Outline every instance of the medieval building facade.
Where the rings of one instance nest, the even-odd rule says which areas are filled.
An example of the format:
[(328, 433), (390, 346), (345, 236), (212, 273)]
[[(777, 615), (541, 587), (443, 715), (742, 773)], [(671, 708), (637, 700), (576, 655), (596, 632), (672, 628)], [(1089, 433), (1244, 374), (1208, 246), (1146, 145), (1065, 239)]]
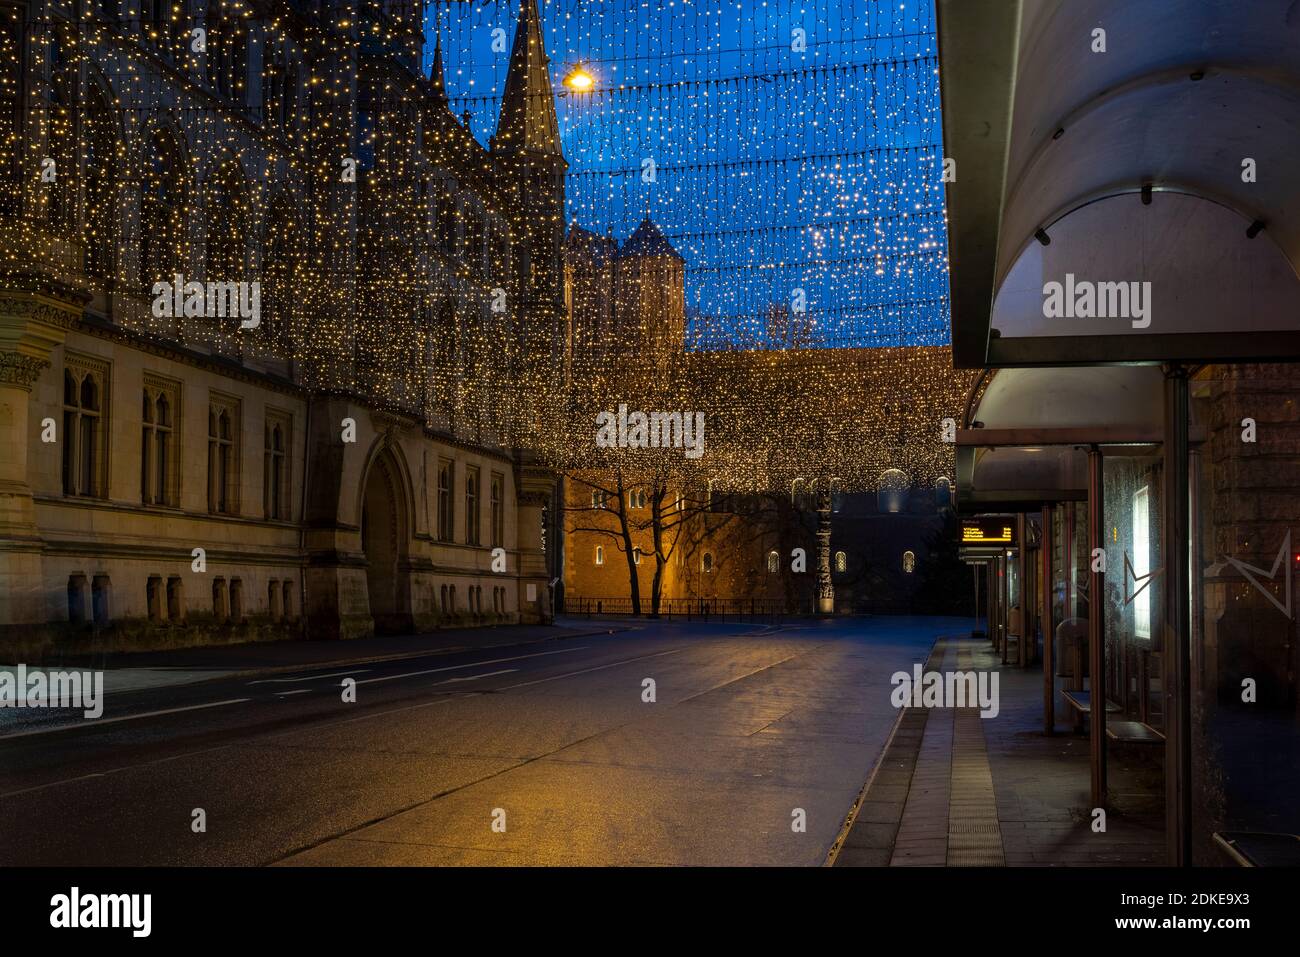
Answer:
[(554, 495), (554, 479), (506, 439), (473, 389), (474, 365), (494, 344), (533, 335), (559, 342), (563, 316), (564, 164), (536, 2), (522, 2), (496, 134), (484, 148), (449, 107), (440, 45), (425, 75), (422, 7), (407, 0), (338, 3), (334, 0), (100, 0), (0, 0), (0, 578), (0, 651), (27, 656), (80, 647), (137, 648), (282, 637), (347, 637), (463, 624), (546, 621), (550, 616), (544, 514)]
[[(787, 488), (758, 494), (730, 494), (707, 484), (690, 487), (667, 471), (634, 477), (608, 469), (579, 470), (564, 479), (563, 607), (569, 613), (651, 611), (656, 592), (663, 610), (679, 612), (708, 606), (800, 613), (902, 612), (911, 610), (932, 546), (953, 506), (951, 481), (945, 477), (925, 486), (894, 469), (881, 476), (879, 493), (843, 493), (810, 462), (810, 473)], [(686, 343), (685, 262), (658, 226), (646, 217), (624, 242), (572, 225), (565, 244), (565, 296), (570, 354), (601, 359), (654, 380), (683, 359)], [(742, 349), (716, 355), (716, 361), (753, 365), (767, 361), (764, 351)], [(870, 351), (838, 350), (841, 362), (870, 362)], [(821, 358), (825, 350), (807, 350), (788, 359)]]

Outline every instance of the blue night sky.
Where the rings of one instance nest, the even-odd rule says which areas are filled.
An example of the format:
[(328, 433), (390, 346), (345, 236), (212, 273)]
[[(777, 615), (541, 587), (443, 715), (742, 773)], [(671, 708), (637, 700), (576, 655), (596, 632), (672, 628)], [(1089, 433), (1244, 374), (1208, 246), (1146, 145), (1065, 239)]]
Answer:
[[(799, 6), (746, 0), (541, 0), (546, 38), (567, 161), (568, 217), (586, 228), (625, 239), (648, 212), (686, 260), (690, 337), (697, 348), (771, 348), (790, 343), (773, 330), (773, 312), (790, 310), (802, 289), (807, 312), (791, 324), (802, 329), (799, 344), (826, 346), (934, 345), (948, 342), (947, 272), (935, 27), (932, 0), (812, 0)], [(428, 5), (426, 67), (432, 56), (434, 29), (441, 31), (448, 90), (455, 112), (471, 111), (473, 132), (484, 144), (494, 131), (520, 0), (478, 3), (441, 0)], [(560, 81), (579, 62), (597, 77), (594, 93), (572, 94)], [(506, 52), (493, 52), (493, 30), (506, 30)], [(644, 160), (654, 160), (655, 183), (642, 182)], [(795, 51), (796, 29), (803, 29), (805, 50)]]

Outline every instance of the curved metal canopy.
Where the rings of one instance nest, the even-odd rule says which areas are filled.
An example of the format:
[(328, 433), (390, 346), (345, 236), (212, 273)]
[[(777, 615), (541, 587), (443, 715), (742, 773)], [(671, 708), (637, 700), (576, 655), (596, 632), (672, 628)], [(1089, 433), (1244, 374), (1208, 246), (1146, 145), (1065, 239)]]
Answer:
[(970, 428), (960, 429), (956, 440), (958, 507), (963, 511), (1000, 510), (1021, 511), (1054, 502), (1086, 499), (1088, 454), (1079, 446), (1087, 444), (1122, 444), (1147, 449), (1161, 438), (1163, 427), (1163, 374), (1157, 366), (1124, 366), (1002, 369), (996, 372), (969, 417)]
[[(957, 161), (957, 179), (948, 186), (954, 358), (958, 367), (1107, 361), (1222, 360), (1300, 356), (1300, 183), (1291, 171), (1300, 152), (1300, 6), (1291, 0), (1259, 0), (1246, 4), (1221, 0), (938, 0), (940, 63), (946, 153)], [(1151, 282), (1152, 322), (1137, 326), (1116, 318), (1076, 318), (1064, 325), (1044, 315), (1045, 285), (1068, 274), (1090, 282)]]

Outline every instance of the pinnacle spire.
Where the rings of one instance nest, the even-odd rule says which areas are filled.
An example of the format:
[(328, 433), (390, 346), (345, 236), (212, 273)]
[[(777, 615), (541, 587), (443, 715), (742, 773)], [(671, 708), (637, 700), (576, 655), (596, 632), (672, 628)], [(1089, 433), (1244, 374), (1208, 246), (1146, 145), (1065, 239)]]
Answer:
[(562, 151), (543, 35), (538, 0), (522, 0), (505, 86), (498, 128), (491, 145), (494, 150), (534, 152), (562, 156)]
[(448, 103), (448, 98), (445, 85), (444, 70), (441, 49), (440, 29), (436, 37), (434, 54), (429, 77), (435, 99), (444, 106)]

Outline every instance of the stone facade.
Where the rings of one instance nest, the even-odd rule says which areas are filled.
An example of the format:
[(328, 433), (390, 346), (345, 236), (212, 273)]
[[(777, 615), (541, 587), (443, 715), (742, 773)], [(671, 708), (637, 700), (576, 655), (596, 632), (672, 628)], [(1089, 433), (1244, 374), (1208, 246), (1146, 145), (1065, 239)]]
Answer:
[[(0, 656), (26, 658), (91, 647), (116, 650), (293, 637), (340, 638), (459, 625), (550, 620), (545, 514), (555, 482), (524, 450), (508, 447), (459, 383), (486, 342), (525, 331), (561, 341), (564, 168), (536, 5), (523, 3), (498, 131), (485, 149), (448, 107), (440, 48), (422, 76), (423, 22), (418, 4), (261, 3), (182, 3), (178, 19), (150, 0), (91, 5), (0, 3), (0, 193), (0, 619)], [(155, 284), (176, 274), (199, 280), (261, 284), (261, 322), (248, 328), (238, 318), (158, 317)], [(356, 182), (340, 181), (339, 163), (355, 162)], [(206, 29), (206, 50), (190, 44), (191, 29)], [(502, 288), (510, 305), (503, 316), (490, 306)], [(59, 173), (50, 183), (39, 176), (48, 158)]]

